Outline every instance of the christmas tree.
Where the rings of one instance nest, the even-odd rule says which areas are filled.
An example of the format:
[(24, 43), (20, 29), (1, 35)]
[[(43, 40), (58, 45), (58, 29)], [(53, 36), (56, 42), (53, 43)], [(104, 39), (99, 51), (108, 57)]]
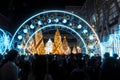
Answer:
[(63, 43), (63, 53), (67, 55), (70, 54), (70, 49), (68, 45), (68, 43), (66, 37), (67, 36), (64, 36)]
[(54, 42), (53, 47), (52, 54), (61, 54), (59, 55), (63, 54), (63, 49), (62, 45), (61, 36), (59, 30), (57, 29), (56, 33), (55, 31)]
[(46, 54), (52, 53), (53, 43), (51, 39), (49, 39), (45, 46)]
[(73, 54), (76, 54), (77, 52), (76, 46), (74, 44), (72, 51)]
[(36, 33), (35, 37), (35, 41), (34, 44), (36, 45), (34, 45), (36, 50), (38, 54), (43, 55), (45, 54), (45, 48), (43, 38), (42, 31), (40, 31)]

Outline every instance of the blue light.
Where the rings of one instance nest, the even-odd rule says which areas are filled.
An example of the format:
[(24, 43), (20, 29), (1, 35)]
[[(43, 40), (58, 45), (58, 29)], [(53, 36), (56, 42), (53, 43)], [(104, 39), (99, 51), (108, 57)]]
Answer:
[(32, 29), (36, 28), (31, 24), (30, 27)]
[(19, 49), (22, 49), (22, 45), (17, 45), (18, 50)]
[(38, 23), (38, 25), (42, 25), (42, 21), (39, 20)]
[(76, 27), (79, 29), (83, 28), (82, 27), (82, 25), (80, 24)]
[(69, 23), (69, 26), (72, 26), (72, 23)]
[(83, 31), (84, 34), (88, 32), (86, 29), (84, 30)]
[(4, 38), (3, 35), (0, 34), (0, 54), (2, 54), (5, 50)]
[(5, 45), (9, 44), (9, 36), (6, 35), (4, 38), (4, 43)]
[(92, 34), (91, 36), (90, 34), (89, 39), (92, 40), (94, 39)]
[(90, 58), (94, 56), (94, 53), (91, 53), (89, 54)]
[(62, 21), (64, 24), (67, 23), (67, 19), (63, 19), (63, 21)]
[(120, 23), (119, 25), (119, 30), (120, 28)]
[(20, 35), (18, 35), (18, 39), (21, 40), (22, 38), (22, 36)]
[(54, 22), (58, 23), (59, 21), (59, 19), (57, 18), (53, 20), (55, 21)]
[(89, 48), (92, 49), (95, 47), (93, 45), (89, 45)]
[(51, 19), (48, 19), (48, 23), (50, 24), (52, 22)]
[(28, 29), (23, 29), (23, 32), (26, 33), (28, 32)]
[(5, 44), (8, 42), (4, 42), (8, 40), (6, 40), (7, 38), (5, 37), (7, 37), (5, 32), (3, 31), (5, 30), (0, 29), (0, 54), (4, 54), (7, 48), (7, 45), (9, 44)]

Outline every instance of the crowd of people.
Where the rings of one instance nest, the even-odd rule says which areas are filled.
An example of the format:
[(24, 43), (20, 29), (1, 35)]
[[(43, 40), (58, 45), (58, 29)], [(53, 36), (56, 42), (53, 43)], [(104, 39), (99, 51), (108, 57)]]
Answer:
[(107, 51), (104, 55), (104, 58), (100, 58), (102, 57), (98, 54), (95, 55), (91, 57), (89, 55), (85, 54), (80, 54), (82, 53), (77, 54), (63, 55), (54, 55), (50, 54), (46, 55), (36, 55), (38, 54), (32, 55), (19, 55), (18, 51), (14, 50), (9, 50), (6, 55), (0, 55), (0, 80), (120, 80), (120, 59), (119, 59), (117, 54), (113, 54), (113, 56), (112, 58), (108, 52)]

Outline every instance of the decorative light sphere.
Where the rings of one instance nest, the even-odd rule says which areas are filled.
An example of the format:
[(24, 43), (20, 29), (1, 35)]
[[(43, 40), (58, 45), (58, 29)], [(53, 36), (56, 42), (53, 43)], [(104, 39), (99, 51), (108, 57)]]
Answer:
[(30, 27), (32, 29), (36, 28), (31, 24)]

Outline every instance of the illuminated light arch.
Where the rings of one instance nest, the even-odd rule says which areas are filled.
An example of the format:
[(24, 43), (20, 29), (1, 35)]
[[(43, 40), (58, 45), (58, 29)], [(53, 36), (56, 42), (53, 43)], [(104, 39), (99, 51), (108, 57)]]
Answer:
[[(10, 44), (10, 48), (11, 48), (14, 46), (12, 45), (15, 40), (16, 37), (19, 32), (20, 34), (21, 29), (25, 27), (25, 25), (28, 25), (28, 27), (32, 24), (36, 26), (34, 26), (35, 28), (38, 24), (40, 27), (43, 27), (50, 24), (55, 24), (56, 21), (56, 24), (61, 24), (69, 27), (70, 28), (74, 29), (80, 36), (81, 34), (82, 39), (83, 39), (87, 46), (86, 47), (88, 51), (88, 53), (93, 53), (93, 52), (101, 54), (101, 50), (100, 41), (96, 33), (92, 27), (83, 19), (77, 15), (66, 11), (58, 10), (48, 10), (50, 11), (45, 11), (37, 14), (31, 17), (24, 22), (17, 30), (13, 36), (13, 37)], [(47, 19), (51, 18), (49, 19), (57, 19), (52, 21), (54, 22), (49, 22), (49, 24), (46, 20), (45, 22), (46, 17)], [(93, 35), (92, 36), (94, 35), (94, 39), (92, 40), (89, 39), (89, 36)], [(53, 17), (52, 18), (48, 15), (52, 14)], [(81, 32), (86, 29), (86, 32), (84, 33)], [(66, 21), (63, 21), (63, 24), (61, 20), (62, 20), (62, 19)], [(39, 24), (35, 22), (38, 21), (39, 21)], [(29, 39), (28, 37), (26, 41)], [(66, 15), (69, 17), (64, 16)], [(40, 25), (44, 24), (43, 25), (43, 26)], [(60, 18), (59, 16), (60, 13)], [(34, 33), (30, 34), (31, 35)], [(95, 49), (90, 49), (93, 48)], [(81, 26), (82, 24), (82, 28)], [(75, 25), (72, 25), (73, 24)]]
[(1, 55), (5, 54), (6, 50), (8, 49), (11, 38), (11, 34), (8, 32), (0, 28), (0, 54), (3, 54)]
[(86, 51), (88, 51), (86, 47), (86, 45), (83, 39), (75, 30), (68, 27), (64, 25), (52, 24), (50, 25), (45, 26), (41, 28), (40, 28), (37, 30), (31, 35), (26, 43), (24, 50), (24, 54), (25, 53), (26, 45), (27, 47), (28, 43), (35, 34), (39, 31), (45, 28), (53, 26), (55, 27), (56, 26), (60, 26), (68, 29), (74, 32), (74, 34), (75, 32), (78, 37), (79, 35), (79, 37), (82, 41), (85, 47), (86, 53), (89, 53)]

